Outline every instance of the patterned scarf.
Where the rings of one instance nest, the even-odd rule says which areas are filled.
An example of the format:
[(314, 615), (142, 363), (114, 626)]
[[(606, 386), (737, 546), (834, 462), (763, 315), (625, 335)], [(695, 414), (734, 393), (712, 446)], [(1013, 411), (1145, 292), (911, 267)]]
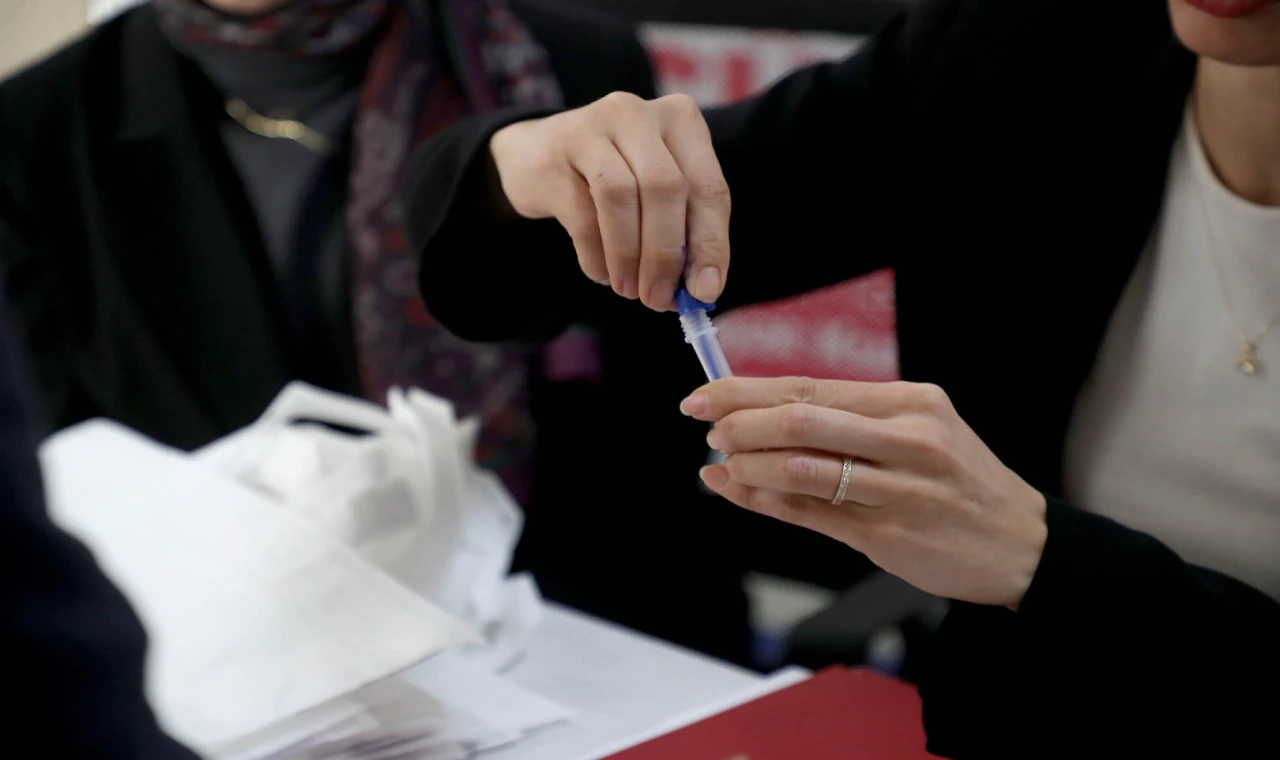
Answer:
[[(428, 28), (427, 12), (415, 13), (408, 0), (296, 0), (275, 11), (253, 18), (227, 16), (195, 0), (155, 0), (167, 32), (188, 42), (249, 50), (285, 51), (308, 56), (342, 51), (375, 34), (379, 35), (365, 79), (354, 124), (347, 216), (353, 254), (351, 269), (352, 314), (363, 388), (369, 398), (382, 403), (390, 387), (419, 387), (453, 401), (460, 416), (477, 416), (483, 421), (476, 457), (479, 464), (497, 472), (517, 500), (527, 504), (534, 427), (527, 406), (529, 355), (515, 350), (464, 342), (447, 333), (426, 311), (417, 291), (417, 262), (405, 239), (400, 187), (413, 148), (464, 117), (515, 104), (557, 108), (564, 101), (544, 51), (502, 0), (434, 0), (442, 5), (431, 18), (447, 18), (448, 27), (436, 36)], [(438, 47), (442, 38), (458, 46), (452, 57)]]

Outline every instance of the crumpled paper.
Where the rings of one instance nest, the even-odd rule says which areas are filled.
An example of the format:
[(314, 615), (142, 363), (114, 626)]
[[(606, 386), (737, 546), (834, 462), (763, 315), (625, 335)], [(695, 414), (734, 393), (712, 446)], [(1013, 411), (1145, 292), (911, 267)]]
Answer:
[(479, 426), (475, 420), (456, 420), (451, 403), (418, 390), (391, 390), (386, 408), (296, 382), (287, 386), (257, 422), (192, 454), (194, 458), (300, 516), (477, 631), (486, 643), (467, 647), (459, 654), (498, 672), (513, 663), (540, 619), (541, 604), (535, 583), (526, 575), (508, 576), (510, 560), (524, 523), (521, 511), (494, 475), (471, 464)]

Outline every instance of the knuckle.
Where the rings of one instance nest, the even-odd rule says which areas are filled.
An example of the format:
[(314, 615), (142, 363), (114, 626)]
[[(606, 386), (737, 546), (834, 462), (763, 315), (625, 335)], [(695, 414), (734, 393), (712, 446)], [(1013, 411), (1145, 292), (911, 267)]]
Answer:
[(953, 495), (949, 487), (945, 484), (929, 478), (917, 478), (902, 487), (899, 497), (903, 502), (933, 508), (951, 503)]
[(769, 492), (764, 489), (757, 488), (752, 490), (748, 495), (747, 500), (747, 506), (752, 510), (763, 514), (770, 515), (776, 514), (776, 498)]
[(695, 99), (685, 93), (676, 93), (662, 97), (658, 101), (664, 109), (677, 116), (685, 118), (694, 117), (701, 120), (701, 109)]
[(914, 384), (912, 394), (915, 405), (922, 410), (930, 412), (944, 412), (951, 409), (951, 403), (948, 395), (939, 385), (929, 383)]
[(731, 479), (740, 482), (744, 482), (745, 468), (746, 463), (741, 455), (735, 454), (730, 454), (725, 459), (724, 465), (729, 472)]
[(894, 519), (881, 519), (872, 524), (865, 533), (870, 543), (880, 548), (901, 546), (906, 541), (908, 531), (902, 523)]
[(895, 407), (904, 410), (909, 409), (914, 407), (916, 398), (915, 393), (917, 384), (905, 381), (892, 381), (883, 386), (886, 392), (890, 394), (890, 397)]
[(596, 102), (603, 109), (615, 115), (635, 113), (645, 102), (642, 98), (632, 93), (623, 91), (613, 91)]
[(723, 177), (693, 178), (688, 184), (690, 197), (705, 204), (722, 205), (727, 207), (730, 202), (730, 189)]
[(783, 483), (788, 490), (801, 490), (816, 484), (819, 476), (817, 463), (813, 458), (805, 456), (790, 456), (785, 460), (783, 468)]
[(814, 399), (817, 392), (817, 381), (809, 377), (786, 377), (779, 380), (779, 386), (780, 397), (785, 401), (792, 404), (810, 404)]
[(816, 422), (813, 408), (801, 403), (790, 403), (783, 407), (780, 423), (780, 429), (785, 439), (789, 441), (803, 441), (812, 433)]
[(595, 191), (601, 202), (613, 206), (627, 206), (634, 205), (638, 199), (638, 189), (634, 177), (627, 175), (613, 174), (599, 176)]
[(582, 214), (562, 221), (562, 225), (573, 240), (585, 244), (589, 244), (594, 240), (598, 240), (600, 236), (600, 230), (598, 218), (594, 215)]
[(921, 447), (918, 426), (907, 422), (894, 421), (894, 422), (879, 429), (878, 434), (883, 443), (895, 450), (912, 452)]
[(688, 197), (688, 187), (685, 178), (677, 169), (657, 169), (646, 172), (640, 179), (639, 183), (642, 194), (650, 195), (663, 200), (677, 201), (682, 202)]
[(678, 266), (684, 261), (684, 252), (683, 247), (667, 245), (654, 248), (652, 254), (655, 262), (659, 263), (665, 266), (674, 265)]
[(601, 131), (598, 112), (589, 107), (560, 115), (565, 119), (553, 133), (555, 151), (548, 152), (547, 159), (564, 155), (579, 155), (596, 140), (600, 139)]
[(922, 461), (933, 469), (943, 469), (949, 465), (953, 456), (954, 441), (950, 431), (946, 426), (930, 419), (912, 426), (905, 435), (908, 446)]
[(732, 376), (717, 381), (705, 390), (711, 398), (713, 408), (722, 409), (735, 409), (740, 400), (747, 394), (750, 380), (737, 376)]
[(732, 446), (738, 434), (738, 421), (733, 415), (729, 415), (715, 423), (714, 427), (718, 435), (727, 447)]
[(811, 529), (818, 521), (818, 516), (813, 507), (812, 502), (803, 497), (795, 495), (777, 495), (776, 499), (775, 514), (779, 519), (797, 526)]
[(696, 250), (701, 260), (728, 260), (730, 249), (728, 240), (717, 233), (709, 230), (696, 228), (691, 230), (688, 236), (688, 240), (691, 250)]

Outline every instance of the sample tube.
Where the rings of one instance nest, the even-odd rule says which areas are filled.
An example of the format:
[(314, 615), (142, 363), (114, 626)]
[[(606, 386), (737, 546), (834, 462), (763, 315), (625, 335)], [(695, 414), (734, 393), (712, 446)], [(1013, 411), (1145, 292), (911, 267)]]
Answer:
[(689, 294), (685, 288), (681, 287), (676, 296), (677, 307), (686, 342), (693, 346), (706, 375), (712, 381), (733, 375), (717, 336), (718, 331), (708, 315), (716, 306), (698, 300)]

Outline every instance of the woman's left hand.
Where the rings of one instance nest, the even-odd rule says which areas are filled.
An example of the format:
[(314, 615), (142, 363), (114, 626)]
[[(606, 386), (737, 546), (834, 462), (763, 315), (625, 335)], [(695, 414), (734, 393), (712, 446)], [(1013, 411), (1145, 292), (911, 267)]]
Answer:
[[(727, 464), (705, 467), (702, 478), (710, 488), (739, 506), (826, 534), (862, 552), (883, 569), (934, 595), (965, 601), (1016, 608), (1031, 583), (1047, 538), (1045, 498), (1000, 461), (957, 414), (946, 394), (936, 386), (910, 383), (871, 383), (793, 378), (730, 378), (702, 387), (683, 402), (680, 409), (693, 418), (716, 423), (707, 442), (727, 456)], [(846, 456), (853, 462), (843, 503), (834, 505)]]

